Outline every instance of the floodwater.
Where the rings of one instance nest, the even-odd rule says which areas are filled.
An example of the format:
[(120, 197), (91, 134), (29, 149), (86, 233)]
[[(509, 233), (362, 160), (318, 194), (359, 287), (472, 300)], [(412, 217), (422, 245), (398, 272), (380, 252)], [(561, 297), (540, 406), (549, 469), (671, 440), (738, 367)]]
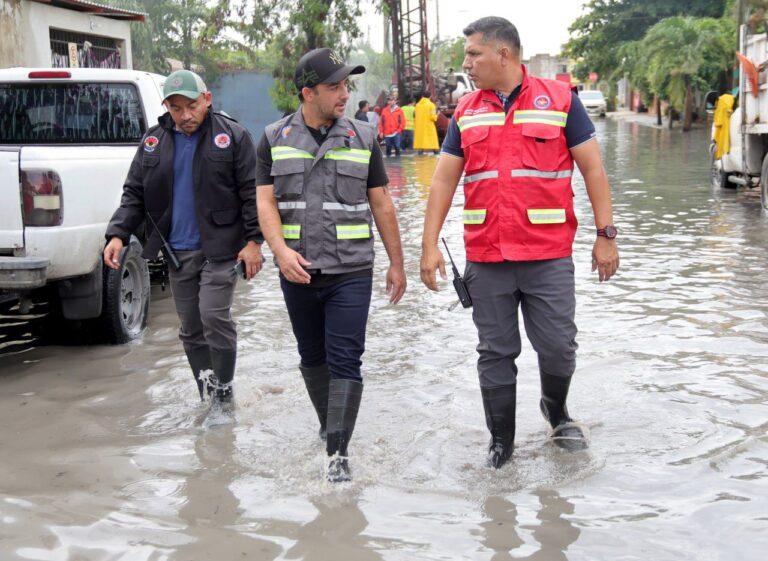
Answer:
[[(252, 284), (241, 283), (234, 312), (240, 329), (236, 424), (208, 428), (176, 334), (176, 320), (170, 297), (154, 289), (151, 325), (143, 339), (127, 346), (53, 346), (38, 338), (0, 358), (0, 560), (95, 560), (179, 561), (216, 559), (397, 560), (741, 560), (763, 559), (768, 547), (768, 282), (768, 219), (754, 196), (710, 186), (707, 168), (707, 133), (703, 129), (686, 134), (624, 122), (600, 121), (597, 127), (613, 189), (622, 261), (618, 277), (602, 285), (589, 270), (593, 233), (590, 209), (580, 178), (574, 184), (582, 224), (575, 247), (580, 351), (569, 409), (592, 431), (590, 452), (569, 454), (550, 445), (539, 410), (536, 359), (527, 342), (520, 359), (517, 447), (513, 461), (497, 472), (483, 466), (487, 437), (475, 368), (476, 335), (469, 312), (457, 307), (449, 282), (437, 295), (427, 291), (417, 278), (422, 217), (435, 160), (431, 155), (387, 161), (403, 233), (410, 287), (401, 305), (388, 306), (383, 288), (385, 256), (381, 243), (364, 363), (365, 393), (351, 448), (354, 482), (333, 486), (324, 481), (324, 449), (316, 434), (316, 420), (297, 368), (298, 358), (272, 264)], [(462, 265), (460, 199), (458, 195), (443, 233)]]

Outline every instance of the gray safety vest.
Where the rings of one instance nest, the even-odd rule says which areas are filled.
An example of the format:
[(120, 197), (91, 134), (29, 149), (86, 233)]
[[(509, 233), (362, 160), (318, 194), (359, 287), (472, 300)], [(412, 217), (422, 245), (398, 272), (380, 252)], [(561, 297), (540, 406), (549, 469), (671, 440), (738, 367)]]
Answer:
[(273, 163), (271, 173), (274, 179), (274, 191), (282, 224), (283, 235), (288, 246), (297, 251), (311, 263), (311, 269), (330, 274), (344, 273), (372, 268), (374, 258), (372, 224), (372, 215), (368, 204), (367, 183), (370, 158), (375, 135), (370, 125), (343, 117), (337, 120), (322, 145), (318, 146), (305, 124), (300, 110), (266, 127), (266, 136), (270, 144)]

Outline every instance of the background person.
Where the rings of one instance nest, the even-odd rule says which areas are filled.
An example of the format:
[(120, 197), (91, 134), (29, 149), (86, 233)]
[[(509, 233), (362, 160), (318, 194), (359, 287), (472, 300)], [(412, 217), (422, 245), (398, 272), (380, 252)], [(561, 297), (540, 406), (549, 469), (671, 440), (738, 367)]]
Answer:
[(539, 407), (552, 428), (556, 444), (576, 450), (588, 446), (581, 428), (573, 424), (565, 404), (575, 367), (576, 345), (574, 267), (571, 255), (577, 222), (574, 212), (571, 180), (574, 160), (583, 174), (597, 227), (592, 256), (592, 271), (597, 270), (601, 282), (613, 277), (619, 265), (610, 192), (593, 126), (580, 102), (566, 83), (529, 76), (520, 59), (520, 40), (515, 26), (503, 18), (485, 17), (465, 27), (465, 69), (479, 89), (462, 97), (453, 116), (433, 178), (426, 213), (422, 244), (421, 277), (428, 288), (436, 290), (435, 269), (445, 278), (445, 264), (437, 240), (460, 178), (464, 171), (464, 238), (467, 255), (466, 280), (473, 303), (473, 319), (478, 330), (478, 371), (487, 426), (491, 434), (488, 463), (497, 469), (507, 461), (514, 448), (517, 368), (515, 361), (521, 351), (517, 309), (521, 306), (527, 334), (538, 357), (542, 395)]
[(329, 48), (311, 50), (301, 58), (294, 73), (301, 104), (297, 112), (268, 126), (258, 146), (257, 198), (262, 229), (279, 265), (281, 286), (301, 358), (300, 369), (320, 423), (320, 434), (326, 437), (330, 482), (350, 480), (347, 449), (356, 421), (363, 390), (361, 368), (372, 289), (372, 272), (374, 256), (372, 225), (374, 219), (390, 261), (386, 283), (391, 303), (397, 303), (405, 292), (406, 282), (400, 238), (394, 206), (386, 185), (388, 181), (375, 130), (343, 116), (348, 98), (347, 77), (365, 71), (363, 66), (346, 66), (340, 57)]
[(361, 100), (358, 104), (358, 110), (355, 114), (354, 118), (359, 121), (368, 122), (367, 114), (369, 110), (369, 103), (365, 100)]
[(386, 101), (387, 105), (382, 111), (379, 126), (379, 135), (384, 138), (386, 146), (386, 156), (390, 157), (393, 148), (395, 152), (395, 156), (400, 157), (400, 147), (401, 135), (405, 126), (405, 117), (402, 110), (396, 103), (394, 97), (388, 96)]
[(202, 400), (205, 388), (200, 372), (212, 369), (216, 380), (207, 387), (215, 405), (230, 409), (237, 350), (236, 326), (231, 316), (231, 307), (236, 280), (235, 263), (243, 261), (248, 280), (258, 273), (262, 265), (260, 245), (263, 241), (257, 218), (255, 195), (256, 154), (250, 134), (235, 121), (211, 109), (212, 97), (199, 75), (180, 69), (167, 77), (163, 86), (164, 104), (168, 110), (146, 134), (130, 166), (120, 205), (107, 227), (104, 263), (117, 270), (121, 251), (149, 214), (160, 232), (147, 221), (147, 238), (142, 256), (153, 260), (162, 246), (161, 234), (169, 243), (182, 265), (178, 271), (169, 266), (170, 283), (176, 309), (181, 325), (179, 334)]
[(430, 150), (437, 155), (439, 149), (438, 138), (435, 122), (437, 121), (437, 113), (435, 104), (431, 101), (429, 92), (425, 91), (420, 94), (420, 101), (415, 105), (414, 116), (414, 139), (413, 148), (418, 151), (420, 155), (426, 150)]
[(405, 125), (402, 137), (401, 147), (405, 151), (409, 151), (413, 149), (415, 118), (415, 108), (413, 99), (410, 95), (406, 97), (405, 104), (401, 109), (402, 109), (405, 119)]

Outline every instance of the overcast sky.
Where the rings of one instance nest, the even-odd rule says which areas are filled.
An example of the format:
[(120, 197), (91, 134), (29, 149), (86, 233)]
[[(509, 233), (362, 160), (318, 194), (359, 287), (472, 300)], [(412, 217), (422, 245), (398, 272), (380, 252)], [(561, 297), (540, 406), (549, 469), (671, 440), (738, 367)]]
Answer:
[[(430, 41), (438, 33), (438, 19), (437, 14), (439, 9), (439, 34), (441, 38), (460, 37), (464, 26), (480, 17), (492, 15), (504, 17), (512, 22), (518, 29), (526, 58), (539, 53), (559, 54), (561, 45), (568, 40), (568, 27), (582, 13), (582, 8), (587, 0), (508, 0), (501, 2), (482, 2), (486, 6), (473, 6), (481, 2), (469, 0), (427, 0), (428, 34)], [(364, 34), (370, 33), (371, 43), (375, 49), (383, 49), (383, 29), (382, 16), (374, 13), (371, 0), (362, 0), (361, 5), (366, 12), (361, 27)], [(485, 7), (492, 3), (503, 8), (495, 8)], [(410, 1), (415, 5), (415, 0)]]

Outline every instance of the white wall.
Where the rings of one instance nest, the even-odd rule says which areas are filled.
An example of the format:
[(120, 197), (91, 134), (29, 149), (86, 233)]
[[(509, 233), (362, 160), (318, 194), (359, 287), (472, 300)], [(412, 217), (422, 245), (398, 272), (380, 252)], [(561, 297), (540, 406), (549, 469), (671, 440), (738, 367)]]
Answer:
[(20, 47), (24, 42), (21, 30), (22, 10), (23, 0), (0, 0), (0, 38), (0, 68), (4, 68), (23, 65), (22, 47)]
[(30, 67), (51, 67), (50, 30), (51, 28), (117, 39), (121, 52), (121, 63), (123, 68), (132, 68), (132, 56), (130, 40), (130, 21), (117, 20), (47, 5), (36, 2), (22, 1), (22, 14), (20, 23), (21, 35), (26, 39), (22, 42), (23, 48), (23, 59), (19, 64)]

